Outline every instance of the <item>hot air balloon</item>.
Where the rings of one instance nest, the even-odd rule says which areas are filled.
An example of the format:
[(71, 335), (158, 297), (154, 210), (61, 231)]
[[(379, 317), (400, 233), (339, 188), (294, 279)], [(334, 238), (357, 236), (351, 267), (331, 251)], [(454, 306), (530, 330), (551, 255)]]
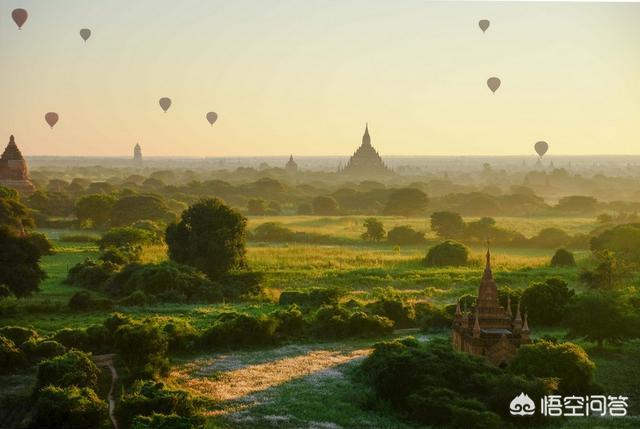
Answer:
[(501, 83), (500, 79), (496, 77), (492, 77), (487, 80), (487, 84), (490, 90), (495, 94), (496, 90), (500, 87)]
[(91, 34), (91, 30), (86, 28), (82, 28), (79, 33), (81, 37), (85, 42), (90, 38)]
[(479, 26), (481, 29), (484, 34), (488, 28), (490, 25), (490, 21), (485, 19), (479, 21)]
[(53, 112), (47, 112), (45, 116), (45, 120), (51, 128), (52, 130), (54, 126), (55, 126), (59, 119), (59, 115), (57, 113)]
[(28, 17), (28, 12), (24, 9), (19, 8), (12, 11), (12, 18), (20, 30), (22, 26), (23, 26), (26, 21)]
[(159, 103), (165, 114), (170, 107), (172, 103), (171, 99), (167, 97), (162, 97), (164, 98), (160, 98)]
[(535, 143), (534, 148), (536, 152), (539, 156), (541, 158), (545, 155), (548, 150), (549, 146), (548, 145), (545, 141), (537, 141), (539, 142)]
[(213, 112), (209, 112), (206, 114), (206, 118), (211, 125), (213, 125), (216, 121), (218, 117), (217, 113)]

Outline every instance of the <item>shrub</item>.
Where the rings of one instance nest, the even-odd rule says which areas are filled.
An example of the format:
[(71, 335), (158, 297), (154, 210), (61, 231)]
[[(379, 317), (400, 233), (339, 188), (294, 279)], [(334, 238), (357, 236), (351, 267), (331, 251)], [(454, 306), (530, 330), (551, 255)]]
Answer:
[(113, 308), (113, 303), (110, 299), (104, 298), (96, 298), (92, 296), (89, 292), (85, 291), (79, 291), (74, 294), (70, 299), (68, 304), (69, 308), (75, 311), (102, 310), (109, 310)]
[(273, 343), (277, 325), (276, 320), (264, 315), (259, 316), (236, 312), (226, 312), (220, 314), (214, 322), (213, 326), (202, 333), (201, 338), (201, 344), (206, 347), (217, 346), (236, 347), (250, 345), (267, 345)]
[(39, 337), (38, 333), (33, 329), (17, 326), (6, 326), (0, 328), (0, 335), (9, 339), (16, 344), (19, 345), (29, 340), (37, 340)]
[(101, 250), (111, 247), (117, 248), (121, 247), (138, 246), (152, 243), (154, 240), (152, 233), (146, 230), (132, 227), (119, 227), (115, 228), (112, 228), (103, 234), (98, 243)]
[(279, 309), (271, 313), (270, 316), (277, 321), (276, 334), (280, 338), (298, 337), (302, 336), (305, 328), (305, 320), (302, 313), (297, 305), (293, 304), (288, 309)]
[(88, 336), (86, 330), (82, 329), (72, 328), (63, 328), (55, 333), (53, 339), (58, 342), (69, 348), (74, 348), (83, 349), (88, 342)]
[(22, 351), (16, 346), (14, 342), (4, 336), (0, 336), (0, 373), (5, 373), (10, 372), (22, 366), (25, 362), (25, 357)]
[(457, 266), (461, 266), (466, 265), (468, 261), (469, 249), (463, 244), (447, 240), (430, 248), (425, 259), (425, 264), (430, 267)]
[(377, 400), (383, 401), (399, 413), (422, 425), (457, 428), (499, 428), (508, 426), (500, 420), (500, 415), (508, 417), (508, 402), (521, 392), (525, 392), (535, 400), (549, 392), (541, 381), (513, 376), (490, 364), (480, 357), (454, 351), (447, 339), (434, 339), (423, 345), (411, 338), (375, 344), (373, 352), (362, 362), (358, 372), (359, 378), (370, 386)]
[(119, 305), (127, 307), (137, 307), (146, 306), (150, 300), (144, 292), (140, 290), (137, 290), (124, 297), (118, 301)]
[(387, 240), (390, 244), (401, 245), (416, 245), (425, 243), (424, 233), (415, 230), (409, 226), (397, 226), (390, 230), (387, 234)]
[(92, 389), (73, 386), (65, 387), (48, 386), (40, 390), (36, 404), (34, 416), (34, 427), (45, 429), (82, 429), (100, 427), (107, 416), (107, 404), (100, 399)]
[(510, 369), (513, 373), (544, 378), (559, 378), (559, 393), (567, 395), (585, 394), (594, 393), (594, 379), (595, 365), (584, 350), (578, 345), (571, 343), (555, 343), (544, 341), (539, 341), (534, 344), (524, 345), (519, 348), (516, 356), (510, 365)]
[(192, 398), (188, 392), (181, 390), (172, 390), (167, 388), (161, 383), (157, 383), (150, 381), (138, 381), (133, 384), (130, 392), (123, 395), (116, 409), (116, 414), (119, 424), (128, 428), (137, 416), (151, 416), (155, 413), (169, 415), (173, 414), (188, 418), (193, 417), (196, 413), (197, 409)]
[(393, 327), (393, 322), (387, 318), (375, 315), (371, 316), (363, 312), (359, 311), (352, 313), (344, 307), (338, 306), (323, 306), (314, 314), (311, 324), (311, 329), (314, 334), (320, 337), (327, 338), (339, 338), (351, 336), (371, 336), (382, 335), (390, 332)]
[(135, 246), (131, 246), (127, 245), (127, 246), (117, 248), (113, 247), (105, 248), (99, 258), (100, 261), (110, 264), (115, 267), (121, 266), (139, 261), (142, 253), (142, 247), (137, 245)]
[(264, 294), (263, 285), (262, 287), (263, 273), (252, 271), (238, 271), (229, 273), (221, 277), (219, 281), (222, 285), (222, 292), (225, 300), (230, 301), (248, 300), (259, 297)]
[[(119, 273), (115, 274), (106, 287), (107, 291), (114, 295), (119, 296), (129, 295), (129, 304), (134, 303), (132, 294), (137, 292), (164, 302), (192, 302), (196, 301), (221, 302), (223, 297), (221, 287), (207, 278), (204, 274), (189, 266), (167, 261), (156, 264), (141, 265), (133, 264), (126, 267)], [(137, 295), (135, 299), (141, 299)]]
[[(0, 283), (7, 287), (17, 297), (24, 297), (29, 295), (38, 290), (39, 284), (47, 276), (39, 265), (41, 254), (39, 248), (34, 245), (28, 237), (18, 236), (11, 232), (5, 227), (0, 227), (0, 269)], [(0, 217), (3, 215), (2, 210), (2, 205), (3, 199), (0, 199)]]
[(120, 326), (114, 333), (114, 345), (119, 355), (131, 374), (132, 378), (151, 378), (155, 376), (159, 373), (164, 373), (167, 369), (167, 361), (166, 356), (168, 349), (168, 339), (166, 334), (158, 322), (150, 319), (147, 319), (141, 322), (131, 322)]
[(95, 289), (101, 288), (109, 278), (116, 268), (113, 264), (99, 262), (89, 258), (82, 262), (77, 264), (70, 269), (64, 282), (70, 285), (86, 288)]
[(279, 298), (279, 305), (290, 305), (295, 304), (304, 307), (317, 307), (323, 305), (336, 305), (345, 292), (338, 288), (332, 287), (334, 288), (313, 288), (302, 291), (283, 291)]
[(34, 339), (31, 339), (21, 345), (21, 348), (30, 360), (39, 361), (43, 359), (48, 359), (62, 355), (68, 350), (63, 345), (56, 341), (50, 340), (39, 341)]
[(274, 222), (265, 222), (254, 229), (252, 233), (252, 238), (254, 241), (273, 242), (286, 242), (291, 240), (294, 235), (293, 231), (280, 223)]
[(407, 328), (415, 325), (415, 313), (412, 306), (404, 303), (401, 299), (387, 298), (386, 297), (372, 303), (367, 304), (365, 308), (369, 313), (385, 317), (393, 321), (395, 328)]
[(414, 304), (414, 308), (416, 323), (424, 330), (429, 330), (433, 329), (446, 328), (450, 327), (453, 321), (452, 315), (448, 314), (444, 307), (435, 305), (428, 302), (419, 302)]
[(162, 328), (168, 340), (168, 350), (173, 352), (178, 351), (185, 351), (191, 349), (192, 346), (195, 345), (198, 337), (198, 333), (189, 322), (178, 319), (170, 319)]
[(99, 370), (93, 362), (90, 355), (78, 350), (72, 349), (64, 354), (42, 362), (38, 365), (37, 376), (37, 387), (39, 388), (50, 385), (65, 387), (73, 386), (95, 388), (97, 385)]

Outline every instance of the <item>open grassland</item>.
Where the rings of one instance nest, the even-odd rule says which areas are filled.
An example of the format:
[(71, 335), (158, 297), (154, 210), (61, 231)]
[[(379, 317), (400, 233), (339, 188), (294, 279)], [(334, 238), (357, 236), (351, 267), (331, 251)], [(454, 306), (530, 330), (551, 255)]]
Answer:
[[(450, 303), (465, 293), (475, 293), (484, 265), (484, 247), (472, 248), (471, 262), (464, 267), (429, 268), (424, 266), (423, 260), (428, 246), (406, 246), (396, 247), (386, 244), (337, 246), (272, 244), (250, 243), (246, 251), (250, 268), (263, 274), (266, 291), (266, 302), (242, 304), (166, 304), (132, 308), (118, 307), (116, 309), (140, 318), (156, 315), (184, 318), (197, 326), (206, 326), (218, 312), (233, 309), (251, 312), (272, 311), (280, 293), (285, 290), (298, 290), (313, 287), (338, 286), (347, 292), (347, 297), (366, 301), (373, 298), (378, 288), (392, 287), (410, 299), (428, 299), (438, 303)], [(69, 268), (88, 257), (98, 257), (98, 249), (93, 243), (68, 243), (54, 240), (55, 254), (43, 257), (42, 266), (49, 277), (42, 283), (40, 292), (29, 298), (18, 300), (7, 300), (0, 309), (0, 323), (31, 326), (44, 332), (50, 332), (67, 326), (82, 327), (101, 322), (111, 311), (96, 311), (84, 313), (71, 312), (67, 307), (68, 299), (80, 289), (63, 283)], [(514, 288), (523, 288), (534, 282), (553, 276), (561, 276), (577, 289), (582, 288), (577, 281), (579, 268), (560, 269), (547, 266), (553, 250), (522, 248), (493, 248), (492, 255), (494, 274), (499, 285)], [(142, 258), (145, 263), (159, 262), (167, 258), (166, 246), (152, 246), (145, 248)], [(587, 257), (587, 252), (577, 252), (579, 264)], [(52, 237), (60, 237), (60, 231), (45, 231)], [(307, 220), (321, 223), (330, 218), (312, 218)], [(296, 215), (293, 219), (305, 219)]]
[[(249, 217), (248, 227), (252, 229), (263, 223), (270, 222), (280, 223), (295, 231), (323, 234), (346, 239), (359, 239), (363, 231), (363, 223), (365, 219), (372, 216), (355, 215), (351, 216), (329, 216), (325, 217), (314, 215), (300, 216), (257, 216)], [(571, 235), (588, 233), (597, 226), (595, 218), (591, 217), (494, 217), (497, 226), (509, 230), (517, 231), (529, 238), (535, 235), (544, 228), (554, 227), (562, 229)], [(433, 240), (437, 238), (430, 228), (429, 218), (420, 217), (374, 216), (384, 224), (385, 229), (389, 230), (397, 226), (408, 225), (417, 230), (426, 232), (429, 239)], [(479, 218), (467, 217), (466, 222), (477, 220)]]

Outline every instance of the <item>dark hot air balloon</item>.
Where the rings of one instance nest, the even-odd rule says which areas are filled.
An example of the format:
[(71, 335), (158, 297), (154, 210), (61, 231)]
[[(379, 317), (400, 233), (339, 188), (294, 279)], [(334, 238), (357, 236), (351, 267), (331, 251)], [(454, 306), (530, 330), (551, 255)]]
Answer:
[(206, 114), (206, 118), (211, 125), (213, 125), (216, 121), (218, 117), (217, 113), (213, 112), (209, 112)]
[(59, 119), (59, 115), (57, 113), (53, 112), (47, 112), (45, 116), (45, 120), (51, 128), (52, 130), (54, 126), (55, 126)]
[(81, 29), (79, 33), (81, 37), (85, 42), (90, 38), (91, 34), (92, 33), (90, 29), (84, 28), (82, 29)]
[(488, 28), (490, 25), (490, 21), (485, 19), (479, 21), (479, 26), (481, 29), (484, 34)]
[(20, 30), (22, 26), (23, 26), (26, 21), (28, 17), (28, 12), (24, 9), (19, 8), (12, 11), (12, 18)]
[(548, 145), (545, 141), (537, 141), (539, 142), (535, 143), (534, 148), (536, 152), (539, 156), (541, 158), (545, 155), (548, 150), (549, 146)]
[(496, 77), (492, 77), (487, 80), (487, 84), (490, 90), (495, 94), (496, 90), (500, 87), (501, 83), (500, 79)]
[(171, 99), (167, 97), (162, 97), (164, 98), (160, 98), (159, 103), (165, 114), (170, 107), (172, 103)]

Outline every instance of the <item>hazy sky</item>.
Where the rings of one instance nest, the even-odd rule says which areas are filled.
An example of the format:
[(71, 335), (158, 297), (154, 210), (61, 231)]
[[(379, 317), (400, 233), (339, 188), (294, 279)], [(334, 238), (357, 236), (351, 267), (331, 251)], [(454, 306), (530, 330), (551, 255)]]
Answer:
[[(0, 5), (0, 144), (4, 145), (12, 132), (25, 155), (129, 155), (138, 140), (145, 155), (206, 156), (267, 155), (349, 155), (358, 145), (367, 120), (374, 145), (382, 155), (503, 155), (532, 153), (536, 140), (548, 140), (552, 154), (640, 154), (640, 4), (554, 3), (480, 3), (377, 0), (1, 0)], [(9, 16), (16, 6), (26, 8), (31, 16), (20, 32)], [(61, 120), (53, 131), (44, 122), (45, 112), (58, 111)], [(500, 77), (503, 85), (494, 96), (485, 85), (490, 76)], [(159, 107), (158, 98), (170, 96), (174, 103), (166, 115)], [(210, 109), (219, 113), (218, 122), (211, 128), (204, 117)], [(483, 35), (476, 22), (483, 18), (491, 19), (491, 28)], [(77, 31), (86, 26), (94, 34), (85, 45)]]

